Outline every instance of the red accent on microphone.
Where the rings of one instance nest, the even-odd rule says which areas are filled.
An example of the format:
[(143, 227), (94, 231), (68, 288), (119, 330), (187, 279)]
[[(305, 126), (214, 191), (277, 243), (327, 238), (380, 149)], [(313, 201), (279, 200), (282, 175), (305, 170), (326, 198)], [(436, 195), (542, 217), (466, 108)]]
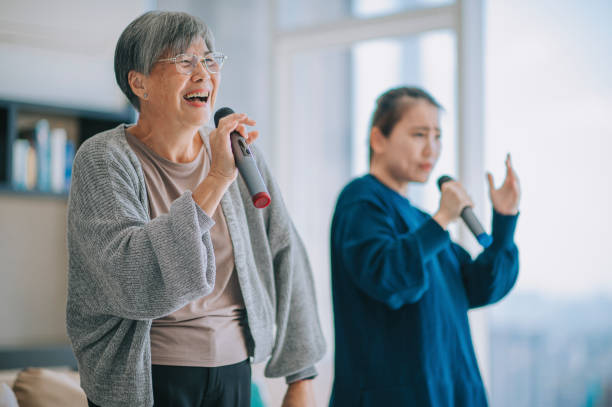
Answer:
[(271, 198), (268, 193), (264, 192), (260, 192), (260, 193), (255, 194), (252, 198), (253, 203), (256, 208), (264, 208), (270, 204), (271, 200)]

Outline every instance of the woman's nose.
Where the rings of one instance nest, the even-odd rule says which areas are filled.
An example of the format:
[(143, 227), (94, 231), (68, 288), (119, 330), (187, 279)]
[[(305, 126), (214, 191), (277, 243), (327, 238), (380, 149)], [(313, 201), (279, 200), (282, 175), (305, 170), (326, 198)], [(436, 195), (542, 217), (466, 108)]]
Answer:
[(192, 73), (192, 78), (191, 76), (192, 81), (196, 82), (200, 82), (207, 78), (211, 78), (211, 75), (206, 68), (203, 63), (197, 63)]
[(423, 150), (423, 154), (426, 158), (427, 157), (431, 156), (433, 151), (433, 147), (432, 142), (430, 137), (428, 137)]
[(438, 148), (437, 140), (435, 135), (429, 135), (425, 144), (425, 146), (423, 150), (423, 155), (426, 157), (430, 157), (435, 154)]

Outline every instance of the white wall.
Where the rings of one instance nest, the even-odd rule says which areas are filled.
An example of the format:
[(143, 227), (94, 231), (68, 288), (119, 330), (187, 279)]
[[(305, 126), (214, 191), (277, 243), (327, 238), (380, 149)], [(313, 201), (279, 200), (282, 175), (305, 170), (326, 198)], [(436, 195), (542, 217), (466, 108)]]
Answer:
[[(109, 111), (121, 111), (127, 102), (115, 83), (113, 68), (114, 46), (124, 27), (134, 18), (149, 8), (149, 2), (142, 0), (125, 2), (117, 0), (101, 2), (84, 2), (76, 0), (65, 0), (49, 2), (26, 0), (3, 0), (0, 4), (0, 99), (4, 99)], [(66, 214), (66, 199), (17, 195), (2, 193), (0, 197), (0, 327), (0, 345), (12, 346), (42, 343), (66, 343), (65, 315), (67, 260), (65, 228)]]
[(115, 83), (113, 68), (113, 55), (116, 42), (124, 27), (134, 18), (146, 10), (150, 2), (144, 0), (130, 1), (110, 0), (103, 2), (85, 2), (77, 0), (46, 1), (24, 0), (3, 0), (0, 6), (0, 98), (24, 100), (39, 103), (48, 103), (87, 108), (120, 111), (125, 105), (125, 100)]
[(65, 314), (67, 271), (66, 240), (65, 230), (66, 218), (66, 201), (58, 198), (25, 198), (17, 196), (0, 196), (0, 327), (0, 346), (20, 346), (67, 343), (65, 324)]

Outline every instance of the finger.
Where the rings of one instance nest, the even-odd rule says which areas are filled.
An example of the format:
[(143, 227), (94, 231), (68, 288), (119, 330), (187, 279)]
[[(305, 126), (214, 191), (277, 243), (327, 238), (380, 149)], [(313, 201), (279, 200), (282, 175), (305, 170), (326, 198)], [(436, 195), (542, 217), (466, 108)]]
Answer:
[(468, 192), (467, 191), (462, 184), (458, 181), (454, 181), (453, 184), (457, 191), (457, 193), (462, 194), (462, 195), (467, 197), (468, 196)]
[(247, 143), (250, 144), (254, 142), (259, 136), (259, 132), (256, 130), (255, 130), (248, 133)]
[(240, 119), (240, 122), (244, 124), (249, 126), (253, 126), (256, 125), (256, 121), (245, 116), (243, 119)]
[(230, 121), (241, 120), (247, 117), (248, 116), (244, 113), (232, 113), (220, 119), (220, 122), (225, 121)]
[(238, 122), (236, 127), (234, 130), (238, 132), (244, 139), (248, 138), (248, 134), (246, 128), (246, 126)]
[(511, 176), (512, 172), (512, 167), (511, 165), (510, 158), (509, 155), (506, 161), (506, 175), (507, 177)]
[(495, 189), (493, 175), (489, 172), (486, 173), (489, 186), (489, 190), (492, 191)]
[(512, 177), (514, 176), (514, 172), (510, 153), (507, 154), (506, 163), (507, 176)]
[(228, 134), (235, 130), (239, 123), (237, 120), (229, 120), (231, 121), (227, 121), (219, 122), (217, 129), (219, 134), (230, 135)]
[(454, 185), (457, 184), (457, 181), (453, 181), (455, 180), (451, 181), (448, 181), (443, 183), (440, 187), (440, 191), (443, 192), (447, 189), (450, 188), (455, 188)]
[(234, 123), (239, 121), (242, 120), (247, 117), (246, 114), (242, 113), (232, 113), (220, 119), (217, 127), (220, 128), (234, 127)]
[(245, 113), (232, 113), (220, 119), (219, 123), (222, 123), (222, 121), (232, 121), (236, 120), (246, 125), (251, 126), (255, 125), (256, 121), (248, 117), (249, 116)]
[(464, 206), (473, 206), (473, 203), (471, 197), (467, 191), (462, 187), (461, 186), (460, 193), (460, 197), (464, 204)]
[(218, 127), (221, 130), (225, 133), (228, 134), (234, 131), (238, 131), (240, 135), (244, 138), (248, 140), (248, 133), (246, 129), (246, 125), (251, 126), (255, 125), (257, 123), (252, 119), (248, 118), (247, 114), (241, 113), (233, 113), (220, 119)]

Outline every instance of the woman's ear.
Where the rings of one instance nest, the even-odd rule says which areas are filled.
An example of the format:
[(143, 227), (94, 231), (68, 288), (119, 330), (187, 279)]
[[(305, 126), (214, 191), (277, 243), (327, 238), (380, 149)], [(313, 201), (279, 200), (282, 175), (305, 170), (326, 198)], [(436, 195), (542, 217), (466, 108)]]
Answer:
[(378, 127), (373, 126), (370, 133), (370, 147), (374, 153), (379, 153), (383, 152), (386, 144), (387, 139)]
[(142, 99), (147, 99), (148, 96), (145, 85), (146, 79), (144, 74), (131, 70), (128, 74), (128, 82), (133, 93), (137, 96)]

